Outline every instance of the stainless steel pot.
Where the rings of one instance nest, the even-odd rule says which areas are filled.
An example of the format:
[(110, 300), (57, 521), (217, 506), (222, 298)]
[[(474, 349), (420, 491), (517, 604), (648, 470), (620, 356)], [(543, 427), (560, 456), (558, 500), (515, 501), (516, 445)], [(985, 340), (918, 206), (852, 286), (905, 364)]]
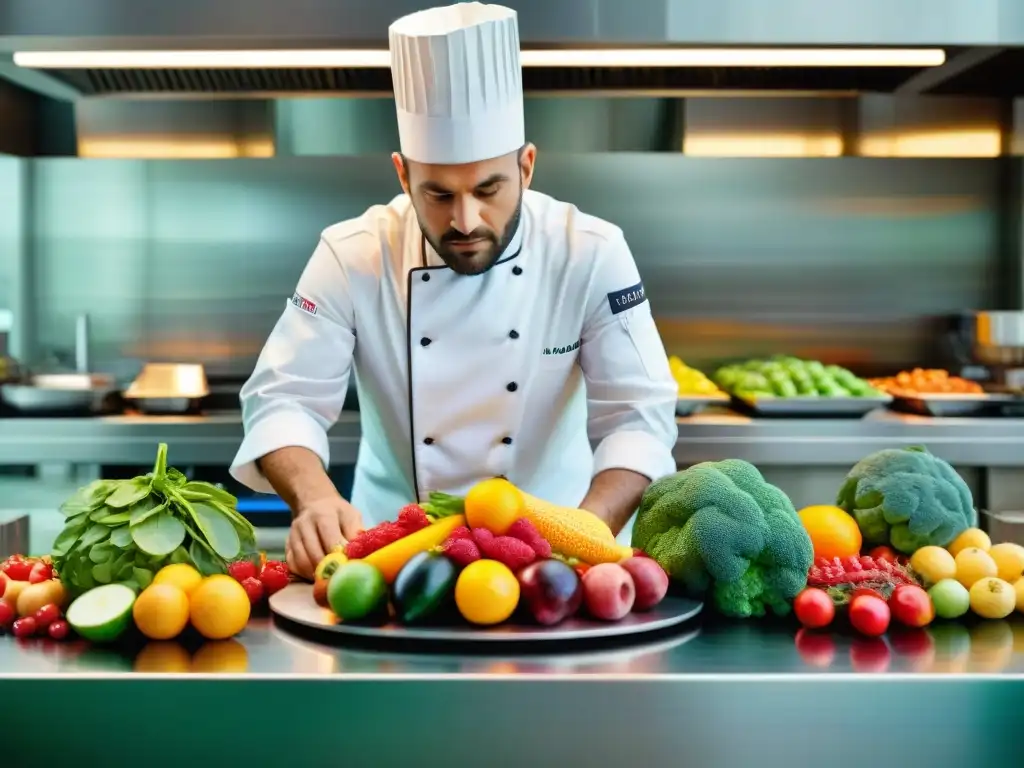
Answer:
[(975, 313), (974, 342), (973, 346), (975, 359), (982, 364), (994, 366), (1015, 366), (1024, 365), (1024, 311), (994, 311)]
[(32, 376), (22, 382), (0, 385), (0, 398), (10, 407), (18, 411), (27, 413), (80, 411), (89, 412), (100, 409), (104, 401), (116, 388), (116, 383), (112, 377), (98, 374), (50, 374)]

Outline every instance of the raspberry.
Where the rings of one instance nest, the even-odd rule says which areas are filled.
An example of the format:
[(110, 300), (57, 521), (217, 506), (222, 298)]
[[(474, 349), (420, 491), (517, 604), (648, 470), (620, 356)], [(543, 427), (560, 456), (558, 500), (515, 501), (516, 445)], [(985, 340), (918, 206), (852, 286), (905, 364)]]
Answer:
[[(264, 567), (279, 570), (288, 575), (290, 572), (286, 563), (282, 561), (277, 561), (271, 560), (264, 563)], [(258, 573), (253, 573), (254, 578), (258, 576)]]
[(424, 510), (417, 504), (410, 504), (401, 509), (398, 516), (397, 524), (406, 531), (406, 535), (413, 533), (430, 525), (430, 522)]
[(527, 518), (518, 518), (509, 528), (506, 535), (519, 540), (529, 545), (539, 559), (544, 559), (551, 557), (552, 553), (551, 545), (541, 535)]
[(442, 545), (442, 550), (446, 557), (455, 564), (461, 567), (465, 567), (471, 563), (481, 559), (481, 553), (476, 543), (470, 538), (450, 538)]
[(276, 568), (265, 567), (260, 575), (259, 580), (268, 597), (288, 585), (290, 578), (288, 574)]
[(490, 531), (480, 528), (472, 530), (473, 538), (484, 557), (498, 561), (505, 565), (511, 570), (515, 571), (534, 561), (537, 557), (535, 551), (526, 543), (510, 536), (503, 536), (495, 537)]
[(407, 535), (405, 530), (395, 522), (386, 521), (358, 534), (348, 542), (346, 549), (346, 556), (351, 559), (360, 559)]
[(240, 582), (250, 578), (254, 579), (258, 577), (258, 570), (255, 564), (247, 560), (232, 562), (228, 567), (228, 573), (236, 580)]
[(472, 533), (467, 526), (460, 526), (452, 531), (449, 535), (448, 540), (459, 539), (473, 539)]
[(245, 590), (251, 604), (256, 605), (263, 599), (264, 593), (264, 587), (260, 580), (251, 576), (245, 578), (240, 581), (241, 585)]

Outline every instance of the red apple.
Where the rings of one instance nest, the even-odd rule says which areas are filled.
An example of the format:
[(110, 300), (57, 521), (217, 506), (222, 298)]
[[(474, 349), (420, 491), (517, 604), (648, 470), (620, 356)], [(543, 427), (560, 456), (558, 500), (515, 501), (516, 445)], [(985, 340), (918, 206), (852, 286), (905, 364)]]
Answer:
[(554, 625), (575, 614), (580, 607), (583, 599), (583, 589), (581, 581), (575, 570), (561, 561), (550, 559), (533, 562), (521, 569), (517, 575), (520, 586), (521, 601), (536, 621), (545, 626)]
[(635, 603), (636, 591), (631, 575), (621, 566), (613, 563), (603, 563), (592, 567), (585, 574), (583, 578), (584, 601), (589, 612), (596, 618), (608, 621), (618, 621), (629, 613)]

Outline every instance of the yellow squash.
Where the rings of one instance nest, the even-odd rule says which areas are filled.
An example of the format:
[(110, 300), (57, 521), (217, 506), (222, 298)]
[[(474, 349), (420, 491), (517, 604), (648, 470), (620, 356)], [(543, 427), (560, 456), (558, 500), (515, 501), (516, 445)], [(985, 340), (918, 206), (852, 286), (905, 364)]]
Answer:
[(559, 506), (523, 492), (526, 507), (524, 515), (550, 544), (553, 550), (567, 557), (573, 557), (590, 565), (619, 562), (632, 556), (632, 549), (618, 544), (610, 528), (599, 518), (589, 511)]
[(379, 569), (389, 584), (393, 582), (404, 565), (417, 554), (442, 544), (455, 529), (466, 524), (464, 515), (455, 515), (441, 519), (427, 527), (393, 542), (361, 559)]

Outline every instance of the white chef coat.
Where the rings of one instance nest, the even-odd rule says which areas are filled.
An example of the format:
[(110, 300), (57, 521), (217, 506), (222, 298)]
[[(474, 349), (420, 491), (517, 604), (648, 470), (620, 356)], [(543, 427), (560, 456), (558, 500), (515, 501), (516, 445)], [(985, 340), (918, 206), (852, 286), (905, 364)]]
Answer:
[(362, 435), (351, 501), (368, 526), (395, 516), (401, 507), (435, 490), (463, 494), (477, 481), (501, 474), (526, 491), (556, 503), (575, 506), (583, 500), (594, 474), (610, 468), (626, 468), (655, 479), (674, 472), (676, 386), (633, 258), (619, 228), (541, 193), (526, 191), (518, 231), (498, 262), (484, 274), (466, 277), (449, 269), (424, 239), (407, 195), (325, 230), (241, 394), (246, 435), (230, 471), (236, 479), (258, 492), (273, 492), (254, 461), (279, 447), (303, 446), (329, 464), (327, 431), (338, 418), (354, 368), (359, 395)]

